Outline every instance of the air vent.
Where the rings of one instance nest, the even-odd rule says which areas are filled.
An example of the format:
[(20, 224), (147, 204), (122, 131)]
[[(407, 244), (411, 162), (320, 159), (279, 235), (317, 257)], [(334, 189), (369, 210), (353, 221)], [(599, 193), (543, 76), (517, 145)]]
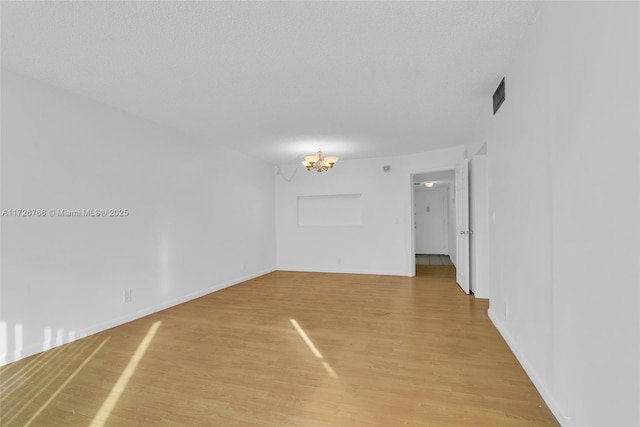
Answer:
[(498, 110), (504, 101), (505, 99), (505, 79), (504, 76), (502, 80), (495, 91), (493, 95), (493, 114), (495, 115)]

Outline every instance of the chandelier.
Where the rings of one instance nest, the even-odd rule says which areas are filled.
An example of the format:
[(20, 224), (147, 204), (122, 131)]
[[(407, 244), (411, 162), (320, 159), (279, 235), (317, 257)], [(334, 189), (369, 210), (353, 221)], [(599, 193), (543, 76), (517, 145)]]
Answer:
[(306, 156), (302, 163), (307, 169), (309, 171), (316, 170), (314, 171), (320, 172), (327, 171), (335, 165), (340, 158), (334, 156), (322, 158), (322, 151), (318, 150), (317, 154), (310, 156)]

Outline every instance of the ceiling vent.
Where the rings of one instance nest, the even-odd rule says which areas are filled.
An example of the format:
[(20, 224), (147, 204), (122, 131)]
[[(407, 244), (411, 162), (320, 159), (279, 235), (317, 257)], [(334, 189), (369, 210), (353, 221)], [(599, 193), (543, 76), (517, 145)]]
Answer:
[(493, 114), (495, 115), (498, 110), (504, 101), (505, 99), (505, 79), (503, 76), (503, 78), (495, 91), (493, 95)]

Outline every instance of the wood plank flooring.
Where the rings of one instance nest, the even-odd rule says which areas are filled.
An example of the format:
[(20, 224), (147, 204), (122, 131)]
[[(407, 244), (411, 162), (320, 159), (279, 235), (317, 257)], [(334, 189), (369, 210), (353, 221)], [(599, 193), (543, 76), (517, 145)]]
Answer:
[(559, 425), (486, 315), (487, 301), (464, 295), (454, 281), (454, 268), (446, 266), (418, 266), (416, 278), (384, 276), (275, 272), (0, 368), (0, 426), (403, 426), (506, 426)]

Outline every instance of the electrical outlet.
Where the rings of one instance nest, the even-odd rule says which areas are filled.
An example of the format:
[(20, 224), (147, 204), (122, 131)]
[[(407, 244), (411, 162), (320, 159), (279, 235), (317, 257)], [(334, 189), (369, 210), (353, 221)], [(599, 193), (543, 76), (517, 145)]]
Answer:
[(128, 289), (123, 291), (123, 302), (127, 303), (132, 301), (132, 289)]
[(509, 307), (508, 303), (505, 303), (505, 317), (508, 317), (509, 315)]

